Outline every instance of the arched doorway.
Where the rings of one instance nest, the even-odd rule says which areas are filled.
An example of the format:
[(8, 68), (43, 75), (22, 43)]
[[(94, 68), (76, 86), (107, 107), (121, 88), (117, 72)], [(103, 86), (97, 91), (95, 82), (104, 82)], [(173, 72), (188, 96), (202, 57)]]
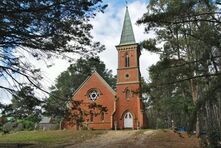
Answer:
[(129, 112), (127, 112), (124, 117), (124, 128), (133, 128), (133, 115)]

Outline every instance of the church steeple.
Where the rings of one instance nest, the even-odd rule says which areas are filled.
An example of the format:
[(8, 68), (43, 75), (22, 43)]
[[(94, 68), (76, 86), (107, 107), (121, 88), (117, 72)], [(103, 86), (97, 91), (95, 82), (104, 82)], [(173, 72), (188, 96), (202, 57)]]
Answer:
[(126, 7), (126, 11), (124, 19), (123, 27), (121, 36), (120, 45), (132, 44), (136, 43), (135, 39), (132, 25), (128, 9), (128, 7)]
[(143, 110), (144, 110), (141, 98), (141, 82), (139, 62), (139, 58), (141, 54), (140, 49), (140, 47), (138, 43), (136, 43), (132, 26), (131, 20), (129, 14), (128, 8), (126, 8), (126, 11), (124, 21), (123, 28), (121, 36), (120, 45), (116, 46), (118, 53), (118, 65), (117, 74), (116, 97), (116, 110), (114, 118), (115, 121), (114, 124), (116, 123), (118, 128), (122, 129), (125, 128), (137, 128), (144, 127), (144, 114)]

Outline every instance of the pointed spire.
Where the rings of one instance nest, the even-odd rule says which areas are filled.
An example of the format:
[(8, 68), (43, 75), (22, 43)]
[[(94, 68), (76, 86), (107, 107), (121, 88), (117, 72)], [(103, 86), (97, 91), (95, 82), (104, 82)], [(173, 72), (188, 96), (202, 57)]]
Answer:
[(136, 43), (135, 40), (134, 34), (131, 21), (128, 9), (128, 6), (126, 6), (126, 11), (124, 21), (123, 28), (121, 36), (120, 45), (131, 44)]

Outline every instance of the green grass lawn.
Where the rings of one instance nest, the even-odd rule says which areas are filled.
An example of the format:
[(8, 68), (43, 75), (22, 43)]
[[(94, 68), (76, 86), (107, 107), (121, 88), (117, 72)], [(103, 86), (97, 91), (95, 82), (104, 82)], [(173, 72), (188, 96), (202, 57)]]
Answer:
[(71, 143), (76, 143), (84, 141), (84, 140), (92, 138), (104, 133), (106, 132), (101, 130), (93, 131), (81, 131), (67, 130), (63, 131), (59, 130), (55, 130), (53, 131), (25, 131), (13, 133), (12, 134), (0, 135), (0, 143), (27, 143), (46, 144), (53, 144), (53, 145), (66, 143), (73, 142)]

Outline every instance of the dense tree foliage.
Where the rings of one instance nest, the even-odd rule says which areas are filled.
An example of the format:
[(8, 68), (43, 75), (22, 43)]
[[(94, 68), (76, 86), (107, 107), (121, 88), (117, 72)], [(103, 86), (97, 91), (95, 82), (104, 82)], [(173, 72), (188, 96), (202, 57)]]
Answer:
[(41, 108), (40, 108), (42, 101), (35, 97), (34, 90), (34, 89), (28, 86), (21, 88), (21, 91), (18, 91), (16, 95), (13, 95), (13, 97), (11, 101), (12, 102), (13, 116), (14, 117), (18, 119), (32, 118), (32, 121), (37, 121), (41, 118), (39, 117), (41, 114)]
[[(150, 74), (151, 82), (149, 85), (151, 107), (151, 111), (158, 115), (160, 122), (167, 123), (168, 120), (173, 120), (176, 126), (185, 126), (189, 125), (190, 130), (192, 123), (196, 123), (196, 127), (192, 129), (197, 131), (199, 137), (201, 132), (206, 131), (208, 137), (209, 143), (205, 142), (212, 147), (218, 146), (218, 141), (221, 140), (221, 100), (220, 95), (221, 85), (221, 43), (221, 30), (220, 26), (221, 22), (221, 16), (220, 3), (216, 3), (216, 1), (202, 0), (203, 1), (195, 0), (184, 1), (182, 0), (169, 0), (161, 1), (151, 0), (147, 8), (148, 10), (138, 22), (138, 23), (147, 25), (145, 31), (154, 30), (156, 34), (156, 39), (149, 39), (143, 42), (143, 46), (149, 50), (160, 55), (160, 61), (155, 65), (150, 68)], [(158, 44), (164, 45), (163, 47), (155, 46)]]
[(182, 75), (183, 70), (181, 68), (177, 69), (170, 69), (164, 68), (168, 66), (165, 62), (166, 61), (160, 61), (155, 65), (151, 66), (149, 72), (150, 74), (151, 84), (148, 85), (149, 89), (150, 97), (148, 104), (149, 108), (148, 117), (150, 117), (150, 125), (154, 128), (168, 128), (172, 127), (172, 124), (176, 125), (176, 127), (189, 127), (191, 124), (191, 114), (193, 114), (194, 110), (194, 105), (192, 100), (191, 91), (190, 87), (188, 82), (175, 83), (175, 84), (167, 86), (168, 85), (162, 85), (162, 83), (172, 82), (176, 80), (176, 76), (178, 77)]
[(5, 132), (20, 130), (32, 130), (35, 128), (35, 124), (39, 122), (41, 119), (41, 114), (42, 110), (41, 109), (42, 101), (37, 98), (34, 93), (34, 89), (28, 86), (24, 86), (20, 91), (16, 92), (11, 101), (11, 104), (3, 105), (1, 107), (1, 119), (2, 124), (0, 124), (0, 128), (2, 125), (2, 130)]
[(41, 113), (41, 108), (42, 101), (35, 97), (34, 90), (34, 89), (28, 86), (26, 86), (24, 87), (14, 95), (11, 101), (12, 103), (7, 105), (3, 105), (2, 108), (2, 114), (7, 117), (13, 117), (16, 119), (27, 119), (32, 121), (35, 122), (39, 121)]
[[(29, 84), (38, 88), (41, 89), (38, 82), (41, 78), (40, 69), (37, 69), (29, 62), (28, 55), (32, 55), (32, 58), (46, 60), (54, 55), (61, 55), (61, 53), (65, 53), (69, 52), (76, 53), (83, 55), (92, 55), (105, 49), (99, 42), (93, 42), (90, 33), (92, 26), (88, 21), (95, 16), (97, 12), (103, 12), (103, 11), (107, 5), (103, 5), (101, 0), (24, 0), (1, 0), (0, 3), (0, 81), (2, 81), (0, 85), (0, 91), (5, 90), (15, 94), (15, 91), (20, 89), (20, 86)], [(63, 54), (61, 56), (67, 57), (67, 55)]]
[(51, 87), (51, 92), (50, 96), (46, 101), (45, 107), (47, 114), (52, 115), (60, 116), (63, 117), (65, 112), (67, 108), (67, 103), (70, 99), (71, 98), (73, 93), (85, 80), (92, 72), (92, 71), (96, 70), (107, 82), (112, 88), (115, 88), (116, 80), (116, 78), (112, 75), (112, 71), (111, 70), (107, 70), (104, 63), (97, 57), (93, 57), (91, 58), (87, 58), (85, 59), (81, 58), (74, 64), (73, 64), (65, 71), (58, 76), (55, 86)]

